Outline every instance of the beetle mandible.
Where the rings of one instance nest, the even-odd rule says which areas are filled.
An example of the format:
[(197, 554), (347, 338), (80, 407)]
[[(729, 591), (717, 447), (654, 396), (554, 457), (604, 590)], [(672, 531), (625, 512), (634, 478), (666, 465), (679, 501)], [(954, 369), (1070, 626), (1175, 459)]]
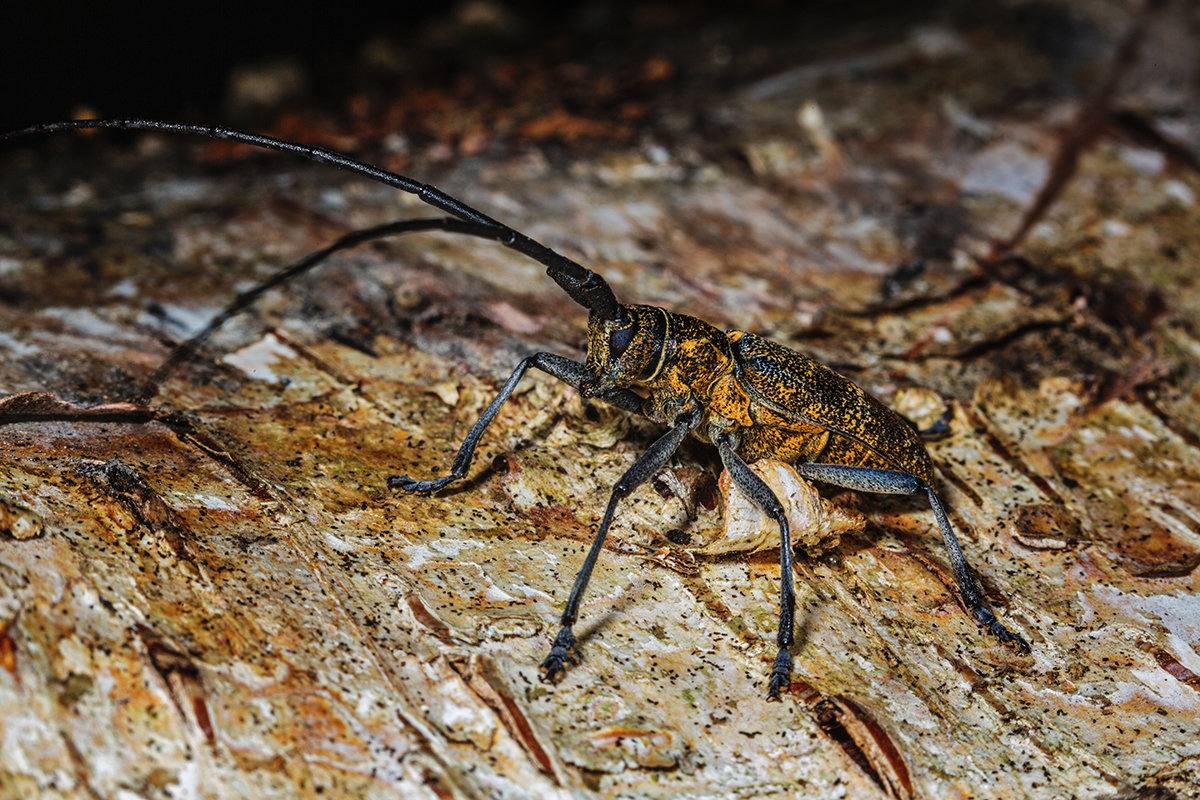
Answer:
[(963, 600), (979, 624), (1003, 641), (1027, 650), (1028, 642), (1002, 624), (988, 606), (941, 502), (930, 458), (914, 426), (851, 381), (805, 355), (743, 330), (722, 331), (703, 320), (652, 306), (620, 303), (602, 276), (429, 185), (326, 149), (216, 126), (200, 126), (136, 119), (66, 121), (32, 126), (0, 135), (0, 140), (73, 129), (104, 128), (190, 134), (242, 143), (324, 162), (412, 194), (452, 217), (411, 219), (354, 232), (294, 264), (242, 295), (213, 319), (206, 328), (175, 351), (148, 382), (148, 391), (225, 321), (248, 306), (267, 289), (312, 268), (333, 253), (372, 239), (413, 231), (438, 230), (492, 239), (545, 265), (550, 278), (589, 313), (585, 363), (542, 351), (521, 360), (497, 395), (468, 432), (448, 474), (428, 481), (393, 475), (387, 485), (404, 492), (428, 494), (466, 476), (480, 438), (529, 368), (536, 368), (576, 388), (582, 396), (598, 399), (667, 426), (667, 431), (631, 465), (612, 490), (605, 512), (569, 595), (550, 651), (540, 668), (543, 681), (557, 681), (576, 652), (574, 629), (580, 604), (620, 501), (663, 468), (688, 434), (715, 445), (732, 480), (779, 526), (781, 571), (777, 652), (768, 682), (768, 697), (776, 700), (791, 678), (794, 618), (793, 556), (788, 519), (777, 496), (747, 465), (765, 457), (793, 463), (803, 478), (858, 491), (893, 494), (924, 493), (934, 512)]

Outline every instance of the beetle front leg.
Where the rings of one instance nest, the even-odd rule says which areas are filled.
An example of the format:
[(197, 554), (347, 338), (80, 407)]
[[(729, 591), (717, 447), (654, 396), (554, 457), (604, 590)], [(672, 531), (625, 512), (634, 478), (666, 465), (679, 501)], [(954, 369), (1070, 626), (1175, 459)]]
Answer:
[(771, 489), (746, 463), (736, 452), (728, 435), (722, 435), (716, 442), (724, 466), (733, 481), (759, 508), (780, 526), (780, 609), (777, 639), (778, 649), (769, 680), (768, 700), (778, 700), (780, 691), (789, 685), (792, 666), (791, 648), (794, 642), (794, 613), (795, 597), (793, 575), (793, 555), (790, 540), (790, 528), (784, 507)]
[[(552, 353), (539, 352), (520, 361), (508, 380), (467, 434), (456, 456), (450, 474), (431, 480), (416, 480), (402, 475), (392, 475), (388, 480), (389, 487), (412, 493), (427, 493), (435, 491), (464, 476), (471, 465), (479, 439), (511, 395), (529, 367), (535, 367), (578, 389), (590, 374), (582, 364)], [(642, 413), (642, 398), (631, 391), (617, 388), (598, 395), (599, 399), (629, 411)]]
[(572, 629), (577, 619), (582, 598), (614, 517), (617, 503), (664, 467), (685, 437), (694, 429), (699, 419), (698, 412), (690, 412), (677, 420), (675, 425), (638, 458), (614, 486), (603, 518), (575, 581), (561, 618), (562, 627), (555, 638), (548, 656), (540, 666), (542, 681), (553, 682), (565, 671), (565, 664), (573, 659), (576, 642)]
[(1004, 642), (1016, 644), (1025, 651), (1030, 647), (1023, 637), (1007, 629), (987, 606), (982, 590), (965, 556), (936, 491), (916, 476), (906, 472), (863, 467), (805, 462), (794, 465), (802, 477), (858, 491), (895, 494), (911, 494), (923, 490), (927, 495), (938, 522), (962, 598), (974, 617), (990, 632)]

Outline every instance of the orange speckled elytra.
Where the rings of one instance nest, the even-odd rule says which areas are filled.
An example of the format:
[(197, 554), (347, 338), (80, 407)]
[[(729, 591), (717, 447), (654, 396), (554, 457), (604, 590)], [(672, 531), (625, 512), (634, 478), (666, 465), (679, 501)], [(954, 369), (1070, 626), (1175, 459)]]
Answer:
[(391, 476), (389, 486), (407, 492), (430, 493), (466, 475), (479, 439), (529, 367), (535, 367), (578, 389), (580, 393), (647, 417), (669, 428), (618, 480), (561, 616), (561, 627), (541, 668), (543, 681), (556, 681), (575, 651), (574, 627), (582, 597), (620, 501), (661, 469), (689, 433), (715, 445), (731, 478), (780, 528), (781, 591), (777, 651), (767, 690), (772, 699), (788, 684), (792, 665), (794, 596), (789, 523), (778, 497), (746, 464), (765, 457), (793, 463), (804, 478), (859, 491), (895, 494), (925, 493), (935, 513), (963, 599), (979, 623), (1002, 640), (1027, 649), (1025, 639), (1007, 629), (989, 609), (937, 494), (932, 464), (917, 431), (901, 417), (846, 378), (806, 356), (748, 332), (720, 330), (699, 319), (650, 306), (621, 304), (603, 277), (429, 185), (325, 149), (223, 128), (140, 120), (78, 120), (37, 125), (3, 134), (2, 139), (81, 128), (108, 128), (194, 134), (295, 154), (335, 166), (410, 193), (453, 216), (407, 220), (351, 233), (243, 294), (172, 355), (150, 380), (152, 387), (232, 315), (243, 310), (268, 289), (317, 265), (330, 254), (373, 239), (422, 230), (439, 230), (495, 240), (546, 265), (548, 275), (589, 313), (587, 355), (585, 364), (543, 351), (524, 358), (467, 435), (448, 475), (429, 481)]

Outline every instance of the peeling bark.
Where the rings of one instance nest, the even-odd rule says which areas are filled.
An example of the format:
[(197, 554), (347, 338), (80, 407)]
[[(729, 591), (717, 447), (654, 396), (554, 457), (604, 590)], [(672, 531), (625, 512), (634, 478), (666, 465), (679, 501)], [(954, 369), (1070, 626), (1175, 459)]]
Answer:
[[(317, 167), (270, 158), (209, 170), (188, 145), (141, 138), (140, 150), (106, 138), (52, 142), (4, 156), (6, 228), (0, 252), (0, 796), (142, 796), (583, 797), (1200, 797), (1200, 334), (1195, 265), (1200, 248), (1200, 177), (1194, 167), (1200, 107), (1135, 109), (1171, 146), (1118, 125), (1097, 127), (1030, 226), (1061, 141), (1062, 107), (1088, 98), (1024, 91), (1052, 72), (1030, 42), (949, 25), (886, 45), (796, 66), (776, 52), (771, 77), (744, 81), (707, 104), (721, 130), (648, 128), (646, 147), (621, 132), (554, 165), (533, 130), (598, 135), (588, 122), (548, 116), (512, 148), (482, 147), (426, 171), (416, 151), (407, 170), (602, 272), (624, 300), (660, 304), (802, 348), (930, 425), (945, 413), (948, 435), (929, 443), (962, 544), (999, 616), (1034, 646), (1025, 656), (981, 633), (960, 606), (932, 515), (923, 502), (839, 493), (831, 500), (868, 521), (825, 555), (798, 558), (796, 678), (783, 703), (764, 700), (778, 608), (777, 552), (720, 557), (693, 552), (723, 522), (708, 448), (686, 444), (664, 475), (625, 502), (585, 600), (579, 631), (583, 658), (556, 687), (539, 684), (536, 672), (612, 484), (660, 431), (532, 375), (486, 434), (467, 480), (429, 499), (387, 491), (388, 475), (438, 476), (517, 359), (536, 349), (580, 356), (585, 319), (530, 262), (491, 244), (430, 235), (352, 250), (237, 317), (142, 405), (129, 402), (171, 349), (250, 282), (352, 230), (414, 213), (410, 200)], [(1148, 22), (1142, 51), (1153, 52), (1162, 18), (1196, 26), (1195, 10), (1170, 6)], [(1109, 120), (1127, 120), (1135, 104), (1118, 81), (1108, 94)], [(1025, 226), (1013, 253), (989, 263), (992, 243)], [(1095, 18), (1114, 55), (1125, 29)]]

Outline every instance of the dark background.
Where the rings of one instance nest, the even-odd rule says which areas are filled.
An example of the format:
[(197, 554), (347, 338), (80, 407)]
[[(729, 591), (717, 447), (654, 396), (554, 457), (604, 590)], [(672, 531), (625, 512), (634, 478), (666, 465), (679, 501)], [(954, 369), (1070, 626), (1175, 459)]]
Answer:
[[(420, 81), (423, 87), (469, 74), (486, 74), (500, 59), (541, 58), (547, 65), (581, 62), (596, 70), (612, 69), (618, 78), (625, 54), (646, 54), (646, 43), (672, 53), (680, 79), (705, 77), (704, 53), (716, 45), (729, 47), (730, 59), (722, 71), (724, 79), (769, 71), (783, 60), (802, 61), (820, 43), (822, 29), (869, 38), (904, 29), (922, 18), (981, 16), (980, 4), (947, 1), (926, 3), (846, 2), (789, 3), (760, 0), (739, 3), (735, 12), (729, 3), (556, 3), (516, 2), (392, 3), (368, 16), (355, 9), (317, 14), (278, 4), (221, 5), (176, 3), (10, 4), (0, 17), (0, 80), (6, 87), (0, 122), (5, 127), (70, 116), (85, 106), (105, 116), (137, 116), (255, 121), (254, 112), (231, 99), (230, 76), (234, 69), (284, 63), (301, 81), (287, 99), (337, 109), (353, 91), (382, 97)], [(1034, 36), (1061, 35), (1061, 22), (1035, 4), (1011, 18)]]

